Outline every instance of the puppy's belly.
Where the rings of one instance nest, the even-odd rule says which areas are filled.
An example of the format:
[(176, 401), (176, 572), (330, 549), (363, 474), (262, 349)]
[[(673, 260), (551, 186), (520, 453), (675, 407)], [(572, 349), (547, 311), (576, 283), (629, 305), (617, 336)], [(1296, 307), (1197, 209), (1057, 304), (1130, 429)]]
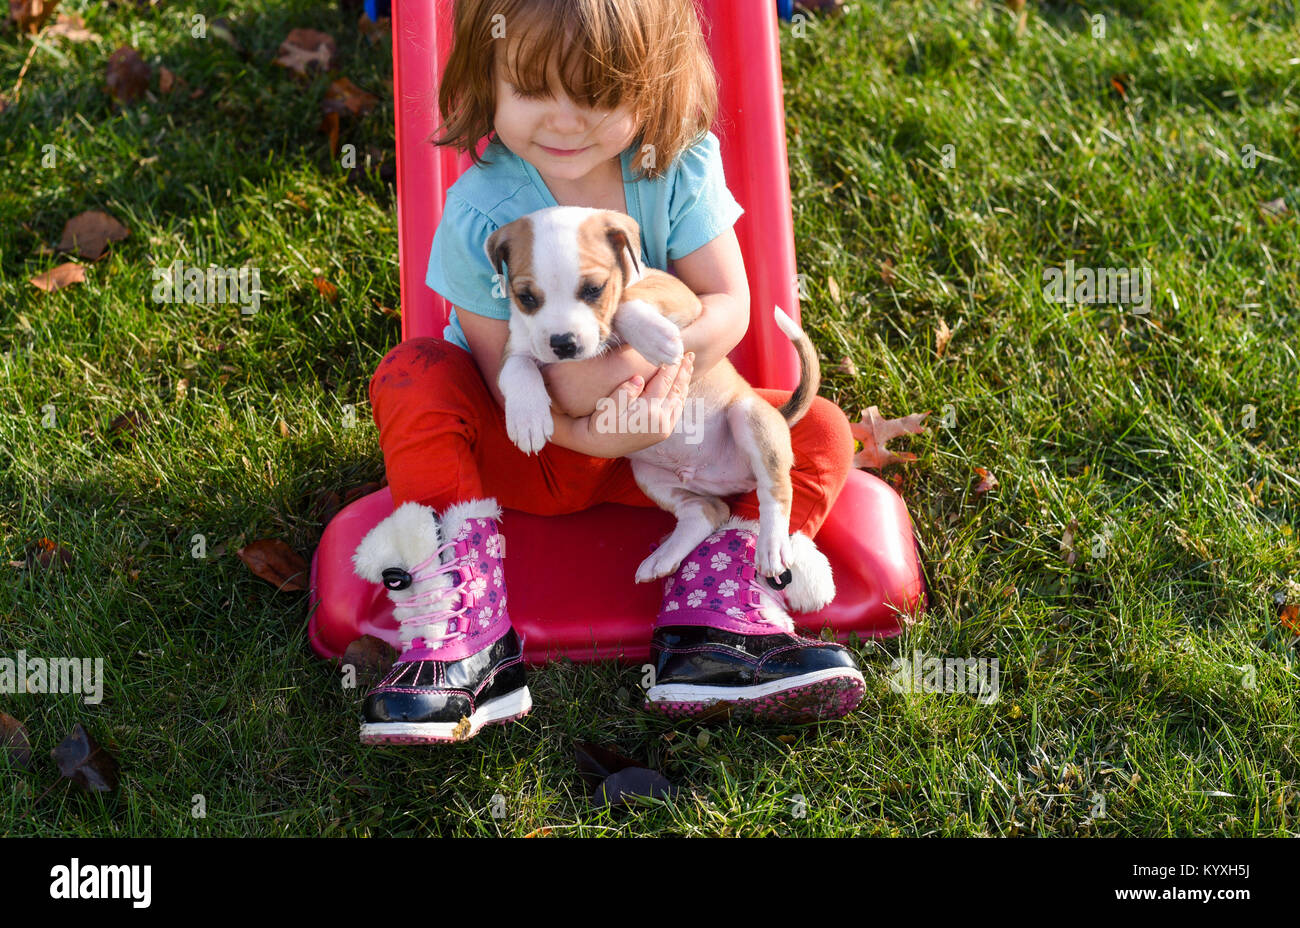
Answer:
[(694, 435), (698, 442), (688, 442), (688, 435), (676, 432), (655, 446), (629, 455), (629, 459), (660, 468), (667, 473), (662, 476), (666, 484), (681, 486), (694, 492), (719, 496), (726, 496), (755, 489), (757, 481), (747, 460), (736, 445), (724, 419), (719, 428), (705, 429), (703, 434)]

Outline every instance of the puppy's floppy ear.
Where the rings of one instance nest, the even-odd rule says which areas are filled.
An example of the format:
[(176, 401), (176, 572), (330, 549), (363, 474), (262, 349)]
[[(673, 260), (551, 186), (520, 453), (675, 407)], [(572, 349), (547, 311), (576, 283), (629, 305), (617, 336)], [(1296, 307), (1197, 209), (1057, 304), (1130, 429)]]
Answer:
[(496, 274), (504, 276), (503, 263), (509, 263), (509, 244), (514, 224), (510, 223), (497, 229), (487, 239), (484, 246), (485, 253)]
[(627, 282), (631, 282), (639, 279), (643, 274), (640, 258), (640, 241), (639, 226), (633, 218), (625, 214), (614, 211), (607, 211), (606, 220), (606, 236), (613, 252), (614, 259), (623, 271)]

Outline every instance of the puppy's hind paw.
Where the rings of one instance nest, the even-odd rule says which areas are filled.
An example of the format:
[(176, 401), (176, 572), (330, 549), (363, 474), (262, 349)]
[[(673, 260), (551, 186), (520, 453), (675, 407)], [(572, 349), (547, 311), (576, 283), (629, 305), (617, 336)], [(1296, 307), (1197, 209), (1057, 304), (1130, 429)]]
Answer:
[(674, 574), (680, 564), (681, 558), (674, 559), (668, 556), (664, 556), (664, 547), (662, 546), (639, 564), (636, 576), (636, 583), (648, 582)]

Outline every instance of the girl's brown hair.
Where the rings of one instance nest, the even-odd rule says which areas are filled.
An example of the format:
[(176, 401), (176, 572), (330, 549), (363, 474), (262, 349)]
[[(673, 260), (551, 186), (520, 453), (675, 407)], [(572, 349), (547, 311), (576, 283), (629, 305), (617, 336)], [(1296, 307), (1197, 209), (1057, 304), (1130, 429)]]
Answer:
[[(474, 165), (485, 161), (474, 151), (477, 141), (492, 130), (496, 104), (494, 66), (497, 54), (502, 53), (506, 79), (524, 93), (549, 92), (547, 75), (551, 58), (562, 56), (556, 64), (564, 92), (576, 102), (595, 109), (612, 109), (625, 104), (638, 116), (639, 133), (632, 143), (639, 153), (634, 159), (638, 177), (659, 178), (682, 151), (697, 141), (710, 129), (717, 111), (717, 78), (692, 0), (455, 0), (453, 46), (443, 73), (439, 95), (443, 135), (432, 143), (470, 152)], [(515, 53), (511, 61), (504, 54), (512, 46)]]

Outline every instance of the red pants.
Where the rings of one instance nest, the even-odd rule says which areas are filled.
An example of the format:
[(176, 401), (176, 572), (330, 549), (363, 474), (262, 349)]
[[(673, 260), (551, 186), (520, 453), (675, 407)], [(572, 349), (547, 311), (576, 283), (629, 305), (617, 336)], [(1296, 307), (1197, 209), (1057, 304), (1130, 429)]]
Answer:
[[(369, 393), (394, 505), (413, 500), (440, 510), (453, 503), (475, 498), (494, 497), (502, 507), (540, 515), (557, 515), (583, 510), (606, 501), (647, 508), (656, 506), (636, 485), (628, 458), (592, 458), (551, 443), (538, 454), (526, 455), (508, 439), (503, 415), (469, 352), (440, 338), (424, 337), (404, 341), (387, 354), (370, 380)], [(791, 428), (794, 455), (791, 530), (814, 537), (848, 478), (855, 447), (845, 413), (827, 400), (818, 396), (804, 417)], [(756, 491), (728, 497), (733, 515), (757, 521), (759, 509)], [(788, 391), (759, 389), (759, 396), (777, 407), (791, 395)]]

